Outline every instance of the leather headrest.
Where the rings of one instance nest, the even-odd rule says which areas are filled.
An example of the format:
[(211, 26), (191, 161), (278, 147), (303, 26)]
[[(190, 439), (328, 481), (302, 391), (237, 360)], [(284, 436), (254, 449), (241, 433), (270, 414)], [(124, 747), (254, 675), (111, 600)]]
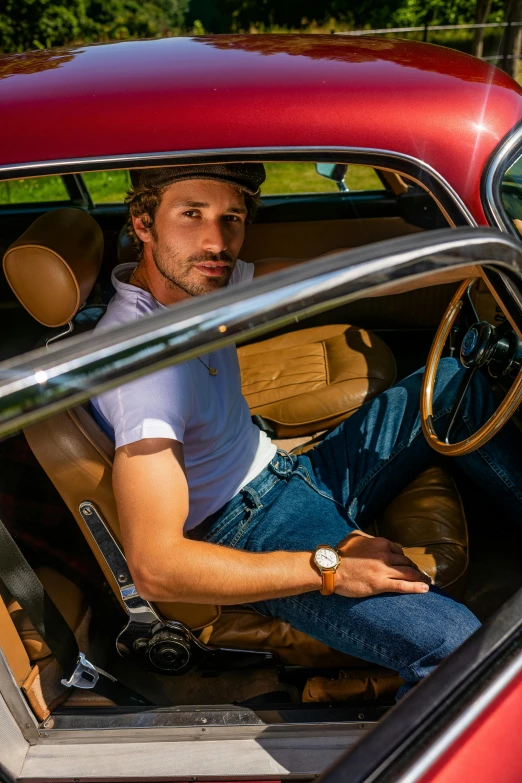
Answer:
[(8, 248), (3, 259), (3, 267), (8, 282), (20, 302), (36, 320), (48, 327), (62, 326), (72, 320), (89, 295), (98, 275), (102, 259), (104, 242), (102, 232), (96, 221), (87, 213), (79, 209), (61, 208), (42, 215)]

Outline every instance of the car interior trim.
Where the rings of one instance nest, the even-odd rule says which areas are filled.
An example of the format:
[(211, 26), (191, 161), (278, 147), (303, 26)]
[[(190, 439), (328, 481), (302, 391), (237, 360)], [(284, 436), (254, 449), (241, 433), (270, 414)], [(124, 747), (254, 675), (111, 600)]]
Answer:
[(242, 341), (295, 321), (296, 316), (312, 315), (360, 297), (366, 292), (384, 292), (399, 281), (414, 279), (438, 270), (463, 268), (475, 263), (489, 263), (518, 277), (522, 266), (522, 246), (512, 238), (493, 229), (443, 229), (386, 241), (310, 261), (256, 280), (252, 284), (252, 297), (246, 301), (241, 290), (228, 289), (210, 294), (202, 299), (183, 302), (175, 308), (100, 334), (94, 342), (89, 334), (70, 338), (64, 346), (57, 345), (48, 352), (39, 350), (0, 364), (0, 437), (85, 401), (93, 395), (158, 369), (187, 360), (202, 352)]
[(53, 713), (53, 727), (46, 731), (46, 737), (40, 741), (42, 746), (104, 742), (175, 743), (186, 741), (260, 740), (264, 742), (268, 734), (282, 742), (291, 738), (311, 742), (324, 735), (326, 722), (329, 738), (360, 740), (377, 725), (378, 715), (374, 714), (374, 720), (360, 720), (354, 710), (351, 719), (346, 719), (347, 708), (344, 708), (344, 720), (339, 709), (322, 707), (299, 715), (297, 710), (286, 709), (264, 710), (230, 707), (221, 711), (214, 704), (197, 710), (180, 708), (127, 712), (100, 713), (89, 715)]
[[(328, 146), (290, 147), (267, 147), (180, 151), (146, 154), (136, 154), (35, 162), (0, 166), (0, 180), (16, 177), (45, 175), (60, 173), (79, 173), (86, 171), (98, 170), (102, 164), (103, 168), (123, 168), (134, 165), (173, 165), (173, 159), (194, 163), (206, 161), (210, 157), (225, 161), (241, 156), (245, 161), (271, 158), (275, 160), (285, 159), (290, 155), (293, 160), (312, 160), (319, 156), (336, 161), (341, 157), (348, 163), (357, 163), (376, 166), (385, 169), (399, 170), (430, 191), (443, 210), (457, 225), (463, 222), (476, 226), (477, 222), (458, 194), (440, 174), (428, 164), (412, 156), (395, 151), (353, 147), (332, 147)], [(423, 173), (427, 180), (418, 180), (418, 171)], [(449, 198), (449, 204), (444, 206), (442, 197)], [(428, 187), (432, 183), (436, 185), (436, 189)]]

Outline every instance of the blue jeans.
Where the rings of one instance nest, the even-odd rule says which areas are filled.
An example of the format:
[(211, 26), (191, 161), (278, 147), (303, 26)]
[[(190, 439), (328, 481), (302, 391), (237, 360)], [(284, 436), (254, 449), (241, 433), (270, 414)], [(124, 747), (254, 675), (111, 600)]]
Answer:
[[(194, 531), (194, 536), (212, 543), (254, 552), (314, 550), (319, 543), (334, 546), (352, 530), (369, 524), (404, 487), (435, 460), (435, 454), (421, 432), (419, 402), (422, 374), (420, 370), (369, 402), (308, 453), (298, 456), (279, 451), (267, 468), (228, 503)], [(385, 594), (354, 600), (335, 594), (326, 598), (315, 592), (257, 602), (251, 606), (263, 614), (280, 617), (296, 628), (341, 651), (398, 671), (406, 683), (399, 696), (428, 673), (480, 626), (474, 615), (463, 605), (433, 587), (427, 594)], [(522, 510), (522, 461), (515, 431), (508, 425), (484, 447), (456, 461), (466, 473), (492, 495), (508, 516), (519, 517)], [(487, 378), (477, 373), (451, 440), (462, 440), (488, 419), (495, 407)], [(440, 362), (435, 391), (434, 417), (442, 433), (462, 376), (462, 369), (455, 359), (445, 359)]]

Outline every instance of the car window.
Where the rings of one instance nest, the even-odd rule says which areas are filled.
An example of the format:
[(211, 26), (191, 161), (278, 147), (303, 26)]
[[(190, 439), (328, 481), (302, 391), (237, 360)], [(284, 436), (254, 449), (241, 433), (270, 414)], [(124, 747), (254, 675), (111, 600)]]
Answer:
[(126, 169), (125, 171), (117, 170), (116, 171), (94, 172), (84, 173), (83, 178), (92, 200), (93, 204), (110, 203), (121, 203), (124, 199), (127, 192), (131, 186), (129, 173)]
[[(319, 175), (314, 163), (279, 163), (265, 163), (267, 177), (262, 189), (263, 195), (273, 195), (339, 192), (337, 184), (333, 181)], [(94, 204), (113, 203), (121, 203), (131, 185), (129, 171), (85, 172), (83, 178)], [(373, 168), (367, 166), (349, 165), (345, 181), (348, 191), (384, 190), (385, 187)]]
[[(267, 177), (262, 189), (263, 195), (294, 194), (339, 192), (337, 184), (333, 181), (319, 175), (316, 170), (315, 163), (273, 163), (265, 163)], [(345, 184), (350, 191), (385, 190), (384, 186), (373, 168), (367, 166), (349, 165), (345, 180)]]
[(15, 204), (25, 204), (62, 201), (67, 202), (71, 200), (61, 176), (53, 175), (27, 179), (9, 180), (0, 182), (0, 206)]
[(522, 156), (519, 156), (512, 166), (506, 170), (502, 179), (501, 190), (501, 195), (502, 203), (507, 214), (514, 224), (520, 234), (522, 235)]

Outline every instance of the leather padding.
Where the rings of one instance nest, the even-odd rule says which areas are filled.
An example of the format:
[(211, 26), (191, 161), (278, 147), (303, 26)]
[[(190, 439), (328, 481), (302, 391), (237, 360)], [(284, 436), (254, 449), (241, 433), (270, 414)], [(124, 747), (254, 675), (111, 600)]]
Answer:
[[(79, 511), (80, 502), (91, 501), (98, 509), (117, 541), (121, 544), (121, 533), (112, 486), (112, 464), (114, 453), (114, 445), (84, 408), (78, 407), (25, 429), (25, 436), (38, 461), (62, 497), (81, 529), (115, 595), (121, 601), (119, 588), (110, 571)], [(211, 605), (172, 603), (157, 603), (157, 610), (166, 619), (174, 619), (185, 623), (192, 629), (201, 628), (214, 622), (219, 615), (219, 608)]]
[(87, 213), (79, 209), (63, 208), (48, 212), (40, 217), (9, 247), (4, 256), (3, 265), (7, 281), (20, 302), (37, 321), (48, 327), (62, 326), (72, 320), (89, 295), (95, 282), (101, 266), (104, 243), (102, 231), (95, 220)]
[(440, 467), (432, 467), (423, 472), (400, 493), (388, 506), (376, 522), (376, 533), (400, 544), (404, 549), (405, 554), (433, 579), (435, 584), (457, 598), (462, 599), (469, 562), (468, 534), (466, 520), (459, 494), (452, 478)]
[(252, 414), (261, 416), (271, 424), (278, 438), (288, 438), (308, 435), (337, 426), (365, 403), (392, 385), (396, 375), (396, 363), (392, 352), (378, 336), (366, 330), (348, 325), (330, 325), (302, 329), (238, 348), (242, 380), (242, 389)]

